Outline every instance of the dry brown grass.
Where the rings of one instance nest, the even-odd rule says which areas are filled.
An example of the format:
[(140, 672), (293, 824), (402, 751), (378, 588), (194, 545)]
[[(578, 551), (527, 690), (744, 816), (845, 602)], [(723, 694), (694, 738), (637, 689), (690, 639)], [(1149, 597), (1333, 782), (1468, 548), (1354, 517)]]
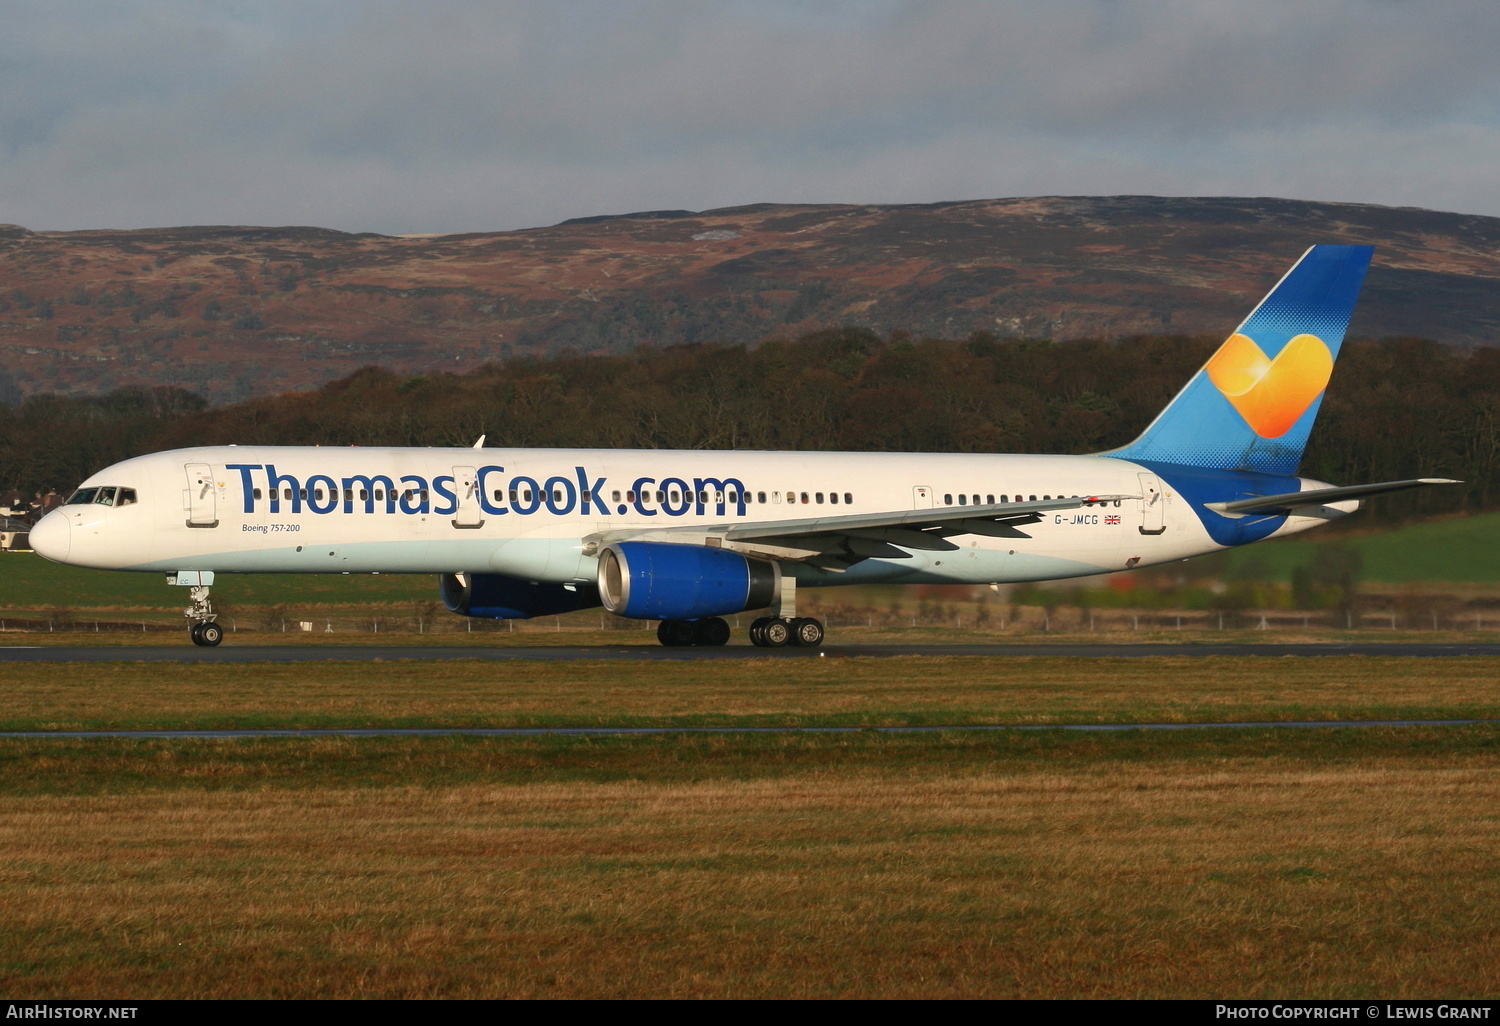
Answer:
[(304, 726), (910, 724), (1200, 721), (1371, 718), (1500, 717), (1500, 658), (1185, 658), (893, 657), (842, 659), (661, 662), (417, 662), (167, 665), (148, 663), (78, 663), (52, 667), (0, 662), (0, 725), (12, 729)]
[[(1029, 739), (1020, 753), (1007, 741), (936, 738), (716, 742), (718, 756), (659, 773), (648, 768), (671, 748), (665, 741), (441, 745), (450, 776), (421, 785), (327, 788), (318, 775), (207, 793), (173, 766), (187, 757), (229, 763), (291, 752), (297, 741), (269, 747), (101, 744), (156, 764), (154, 789), (81, 796), (12, 789), (0, 794), (0, 984), (12, 997), (429, 996), (1486, 996), (1500, 983), (1500, 812), (1495, 730), (1453, 732), (1332, 732), (1326, 746), (1301, 736)], [(559, 779), (563, 750), (623, 758), (638, 774), (623, 780)], [(358, 742), (318, 742), (321, 772), (357, 755)], [(386, 742), (375, 751), (435, 754), (428, 742)], [(46, 750), (33, 741), (11, 755), (36, 761)], [(455, 780), (462, 766), (488, 779)]]

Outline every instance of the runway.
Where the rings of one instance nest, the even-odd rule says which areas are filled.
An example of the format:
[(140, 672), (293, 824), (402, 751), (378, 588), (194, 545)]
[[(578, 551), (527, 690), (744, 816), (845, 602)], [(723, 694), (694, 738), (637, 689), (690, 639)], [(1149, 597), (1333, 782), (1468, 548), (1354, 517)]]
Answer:
[(299, 662), (304, 661), (414, 661), (457, 660), (504, 661), (660, 660), (783, 659), (916, 656), (1140, 658), (1145, 657), (1264, 657), (1397, 656), (1433, 658), (1472, 656), (1500, 656), (1500, 643), (1367, 643), (1237, 644), (1073, 644), (831, 645), (816, 649), (789, 648), (766, 649), (749, 646), (670, 648), (655, 646), (516, 646), (228, 645), (217, 648), (183, 646), (49, 646), (0, 648), (0, 662), (77, 662), (130, 661), (189, 663)]
[(684, 727), (542, 727), (520, 728), (353, 728), (182, 730), (97, 730), (0, 732), (0, 739), (84, 739), (193, 740), (338, 737), (351, 738), (449, 737), (453, 736), (512, 738), (555, 736), (611, 737), (669, 735), (783, 734), (849, 734), (865, 732), (895, 734), (924, 734), (945, 732), (1068, 731), (1078, 732), (1175, 731), (1202, 729), (1274, 729), (1410, 727), (1500, 725), (1500, 719), (1453, 719), (1439, 720), (1244, 721), (1240, 722), (1138, 723), (1027, 725), (988, 724), (897, 726)]

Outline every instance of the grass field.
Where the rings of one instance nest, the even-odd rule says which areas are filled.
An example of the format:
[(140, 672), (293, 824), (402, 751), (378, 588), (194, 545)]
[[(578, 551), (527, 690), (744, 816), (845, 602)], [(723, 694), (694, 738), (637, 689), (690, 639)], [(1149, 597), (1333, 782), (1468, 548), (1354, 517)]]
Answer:
[[(497, 738), (0, 741), (0, 986), (9, 997), (971, 996), (1488, 997), (1500, 986), (1500, 726), (1078, 734), (1074, 732)], [(1454, 714), (1496, 717), (1498, 660), (1117, 660), (898, 658), (735, 664), (336, 663), (169, 668), (140, 664), (0, 665), (0, 718), (7, 727), (489, 723), (841, 723), (1279, 718)]]
[(0, 730), (490, 726), (719, 726), (1020, 724), (1437, 718), (1500, 718), (1500, 658), (1324, 658), (1314, 659), (1132, 658), (1079, 660), (1064, 658), (881, 657), (782, 661), (600, 662), (414, 662), (173, 665), (149, 663), (0, 664)]
[(1476, 583), (1494, 586), (1500, 579), (1500, 513), (1487, 513), (1470, 516), (1436, 519), (1387, 530), (1373, 529), (1335, 536), (1315, 531), (1293, 538), (1239, 548), (1231, 553), (1231, 565), (1243, 568), (1254, 562), (1257, 576), (1271, 580), (1288, 581), (1294, 568), (1308, 563), (1317, 546), (1334, 539), (1361, 553), (1364, 580), (1389, 584), (1424, 582)]

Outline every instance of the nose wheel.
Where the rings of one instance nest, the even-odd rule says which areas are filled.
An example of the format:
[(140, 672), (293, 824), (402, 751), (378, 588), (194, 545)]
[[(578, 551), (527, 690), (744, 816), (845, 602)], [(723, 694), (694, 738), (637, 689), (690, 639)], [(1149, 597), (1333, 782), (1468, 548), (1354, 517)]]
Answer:
[(221, 643), (223, 635), (222, 628), (215, 622), (217, 614), (213, 610), (208, 586), (194, 586), (189, 589), (191, 604), (183, 613), (190, 621), (190, 638), (195, 645), (202, 647), (214, 647)]

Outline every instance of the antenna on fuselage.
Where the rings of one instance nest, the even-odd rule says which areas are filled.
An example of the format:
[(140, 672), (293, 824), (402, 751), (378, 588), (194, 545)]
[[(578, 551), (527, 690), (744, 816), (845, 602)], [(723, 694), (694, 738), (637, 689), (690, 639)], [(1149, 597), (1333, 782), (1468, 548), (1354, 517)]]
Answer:
[(472, 448), (477, 449), (482, 448), (487, 436), (483, 433), (473, 445)]

